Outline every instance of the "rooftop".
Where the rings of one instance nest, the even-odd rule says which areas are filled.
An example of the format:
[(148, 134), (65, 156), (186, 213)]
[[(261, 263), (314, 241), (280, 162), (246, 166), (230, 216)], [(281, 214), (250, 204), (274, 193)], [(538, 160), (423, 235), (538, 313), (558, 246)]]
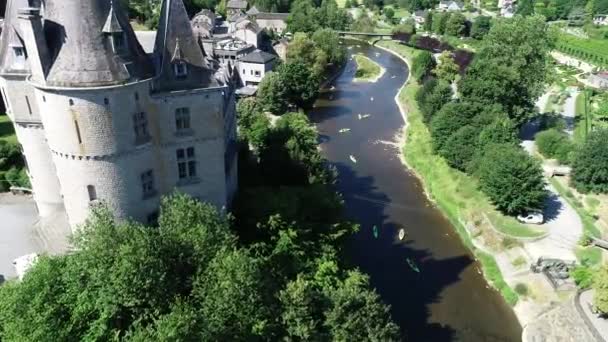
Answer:
[(231, 0), (227, 2), (226, 8), (233, 9), (243, 9), (243, 10), (247, 8), (247, 2), (242, 0)]
[(277, 58), (275, 57), (278, 57), (274, 55), (260, 50), (256, 50), (242, 57), (241, 60), (243, 62), (261, 64), (265, 64)]
[(276, 20), (286, 20), (289, 15), (289, 13), (275, 13), (263, 12), (259, 12), (256, 16), (255, 14), (256, 19)]

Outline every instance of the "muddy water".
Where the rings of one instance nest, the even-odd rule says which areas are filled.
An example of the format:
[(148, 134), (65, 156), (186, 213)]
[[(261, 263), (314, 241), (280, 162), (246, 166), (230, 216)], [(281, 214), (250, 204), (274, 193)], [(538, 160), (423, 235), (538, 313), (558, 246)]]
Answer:
[[(465, 247), (449, 222), (426, 198), (420, 183), (402, 164), (398, 156), (399, 150), (394, 141), (404, 123), (394, 99), (399, 89), (408, 77), (407, 65), (390, 53), (365, 45), (357, 47), (354, 43), (349, 53), (363, 53), (387, 69), (385, 75), (376, 83), (352, 83), (356, 64), (350, 59), (344, 71), (333, 83), (335, 90), (326, 89), (311, 113), (312, 120), (317, 124), (324, 154), (339, 171), (338, 189), (344, 196), (349, 216), (360, 223), (362, 228), (349, 245), (349, 254), (354, 264), (370, 275), (371, 281), (385, 302), (391, 305), (393, 317), (407, 334), (407, 341), (520, 341), (521, 328), (513, 312), (496, 291), (489, 287), (478, 271), (480, 266)], [(404, 228), (408, 235), (402, 243), (397, 238), (399, 228)], [(408, 257), (421, 272), (415, 272), (408, 264)], [(379, 237), (374, 238), (373, 225), (379, 226)], [(370, 114), (370, 118), (359, 120), (358, 114)], [(351, 128), (349, 133), (339, 133), (340, 128)], [(351, 155), (356, 159), (356, 163), (350, 160)]]

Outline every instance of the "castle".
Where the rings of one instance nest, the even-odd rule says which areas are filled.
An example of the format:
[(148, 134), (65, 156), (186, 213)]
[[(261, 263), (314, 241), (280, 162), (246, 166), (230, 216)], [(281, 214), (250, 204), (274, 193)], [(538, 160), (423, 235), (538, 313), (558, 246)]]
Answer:
[(163, 0), (153, 53), (147, 54), (138, 41), (119, 0), (8, 0), (0, 43), (0, 89), (26, 160), (34, 197), (40, 216), (44, 217), (59, 212), (66, 212), (72, 230), (87, 218), (94, 203), (104, 202), (119, 219), (131, 218), (144, 223), (156, 221), (161, 196), (177, 190), (222, 208), (229, 204), (237, 186), (237, 163), (235, 97), (234, 84), (239, 75), (230, 63), (220, 63), (204, 54), (194, 35), (182, 0)]

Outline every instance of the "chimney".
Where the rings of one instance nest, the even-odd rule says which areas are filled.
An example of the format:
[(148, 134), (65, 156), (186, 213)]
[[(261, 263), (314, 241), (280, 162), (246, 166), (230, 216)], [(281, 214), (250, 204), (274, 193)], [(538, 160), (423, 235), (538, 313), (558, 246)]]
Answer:
[(18, 24), (22, 34), (27, 53), (28, 61), (30, 65), (33, 80), (41, 84), (45, 84), (50, 61), (50, 57), (42, 26), (42, 19), (40, 15), (40, 8), (27, 7), (18, 10)]

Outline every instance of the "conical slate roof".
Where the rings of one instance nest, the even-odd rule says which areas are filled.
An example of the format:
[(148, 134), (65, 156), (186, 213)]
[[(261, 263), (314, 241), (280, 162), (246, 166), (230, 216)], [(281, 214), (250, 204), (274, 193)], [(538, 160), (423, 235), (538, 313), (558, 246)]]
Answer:
[[(161, 90), (176, 90), (208, 87), (214, 85), (212, 72), (203, 55), (202, 50), (194, 36), (188, 15), (182, 0), (163, 0), (159, 25), (156, 37), (155, 53), (158, 77), (157, 88)], [(174, 73), (174, 63), (185, 63), (187, 67), (187, 76), (177, 77)]]
[[(119, 1), (99, 0), (46, 0), (44, 17), (45, 21), (44, 27), (50, 54), (53, 59), (47, 77), (47, 84), (51, 86), (76, 87), (108, 86), (153, 77), (152, 65), (136, 38)], [(111, 40), (112, 34), (124, 34), (124, 50), (118, 53), (113, 50)]]

